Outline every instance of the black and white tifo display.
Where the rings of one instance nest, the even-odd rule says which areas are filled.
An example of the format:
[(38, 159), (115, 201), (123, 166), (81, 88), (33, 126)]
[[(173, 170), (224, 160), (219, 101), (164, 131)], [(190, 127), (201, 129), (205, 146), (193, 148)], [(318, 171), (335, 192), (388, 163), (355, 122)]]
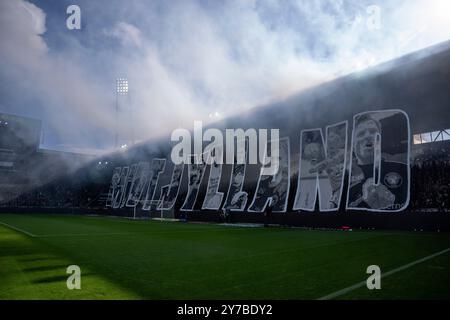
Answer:
[[(173, 210), (178, 202), (180, 211), (207, 210), (224, 210), (253, 213), (261, 213), (270, 210), (279, 213), (294, 211), (316, 211), (325, 212), (336, 211), (340, 208), (380, 212), (395, 212), (404, 210), (409, 205), (410, 193), (410, 153), (411, 135), (408, 115), (401, 109), (362, 112), (354, 115), (352, 123), (348, 120), (328, 125), (324, 128), (315, 128), (299, 130), (296, 136), (280, 136), (277, 163), (278, 171), (274, 174), (266, 176), (260, 165), (251, 177), (247, 172), (250, 166), (246, 163), (225, 164), (206, 160), (224, 147), (216, 144), (203, 154), (193, 156), (202, 158), (197, 163), (181, 164), (173, 164), (169, 153), (166, 158), (159, 157), (120, 167), (114, 167), (106, 206), (114, 209), (138, 207), (142, 210)], [(299, 151), (294, 154), (290, 151), (294, 148)], [(244, 151), (249, 152), (247, 142)], [(230, 167), (225, 173), (225, 165)], [(247, 191), (251, 185), (253, 192)], [(185, 192), (181, 192), (183, 184)], [(202, 184), (204, 191), (200, 192)]]

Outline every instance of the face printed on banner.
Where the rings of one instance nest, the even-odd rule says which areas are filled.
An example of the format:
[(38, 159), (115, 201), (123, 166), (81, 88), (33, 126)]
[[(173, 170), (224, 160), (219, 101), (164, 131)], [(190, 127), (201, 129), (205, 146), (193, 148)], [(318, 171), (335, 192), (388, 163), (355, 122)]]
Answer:
[(113, 196), (113, 208), (116, 209), (120, 207), (121, 206), (121, 202), (124, 194), (124, 189), (126, 184), (129, 171), (129, 167), (124, 167), (121, 171), (121, 173), (118, 186), (115, 190), (115, 194)]
[(158, 210), (169, 210), (173, 208), (177, 199), (181, 183), (183, 173), (185, 165), (183, 163), (179, 164), (174, 166), (174, 167), (172, 176), (167, 195), (164, 199), (158, 206)]
[(146, 184), (147, 184), (150, 167), (149, 162), (142, 162), (138, 164), (135, 175), (134, 175), (126, 205), (128, 207), (132, 207), (136, 206), (139, 202), (141, 198)]
[(176, 187), (179, 186), (181, 180), (182, 172), (183, 174), (184, 165), (178, 165), (180, 166), (175, 166), (173, 173), (171, 185), (172, 186)]
[(225, 205), (227, 209), (239, 211), (243, 211), (247, 202), (247, 193), (242, 190), (244, 182), (246, 163), (241, 165), (234, 165), (232, 176), (232, 181), (231, 181), (227, 198)]
[(121, 203), (120, 207), (123, 208), (125, 205), (128, 199), (128, 194), (130, 193), (131, 189), (132, 182), (134, 179), (137, 169), (137, 164), (132, 164), (130, 167), (129, 172), (127, 176), (123, 190), (123, 193), (121, 199)]
[(210, 166), (210, 171), (207, 189), (203, 204), (201, 209), (218, 210), (220, 207), (222, 202), (223, 196), (223, 192), (218, 192), (219, 188), (222, 171), (222, 164), (218, 164), (214, 161)]
[(193, 211), (197, 198), (201, 182), (206, 168), (206, 164), (205, 162), (198, 164), (193, 163), (188, 165), (188, 174), (189, 180), (188, 189), (187, 193), (186, 198), (180, 210), (185, 211)]
[[(407, 207), (409, 201), (410, 159), (409, 119), (405, 113), (399, 110), (365, 112), (354, 117), (354, 126), (352, 146), (353, 150), (350, 169), (347, 203), (347, 209), (385, 212), (386, 211), (399, 211)], [(395, 126), (396, 131), (388, 131)]]
[[(304, 156), (304, 159), (310, 162), (311, 165), (315, 165), (320, 162), (324, 160), (325, 156), (323, 151), (322, 144), (317, 142), (310, 142), (305, 145), (305, 147), (303, 152)], [(315, 139), (317, 138), (313, 138), (311, 139)]]
[[(248, 197), (247, 192), (243, 191), (244, 182), (247, 163), (243, 164), (238, 164), (234, 163), (232, 167), (232, 173), (231, 177), (228, 191), (226, 199), (224, 204), (223, 209), (234, 211), (243, 211), (247, 203)], [(248, 144), (245, 142), (245, 153), (244, 157), (247, 159), (248, 148)]]
[(327, 156), (328, 160), (325, 166), (325, 171), (330, 181), (332, 192), (332, 196), (329, 204), (331, 208), (337, 208), (339, 207), (342, 195), (346, 161), (347, 149), (347, 122), (327, 127)]
[(244, 179), (244, 175), (243, 171), (237, 171), (236, 174), (233, 179), (233, 187), (237, 188), (238, 187), (243, 184)]
[(117, 167), (113, 170), (113, 174), (111, 180), (111, 184), (108, 193), (108, 195), (106, 203), (106, 207), (112, 207), (115, 197), (117, 188), (119, 184), (122, 167)]
[(354, 133), (355, 143), (355, 148), (354, 152), (359, 164), (364, 165), (374, 163), (375, 147), (375, 143), (376, 135), (380, 133), (380, 126), (379, 122), (373, 119), (369, 118), (363, 118), (356, 124)]
[(327, 153), (328, 157), (333, 158), (341, 154), (345, 146), (347, 139), (346, 140), (347, 134), (347, 125), (339, 125), (331, 126), (327, 128)]
[(269, 205), (273, 212), (286, 212), (287, 208), (288, 193), (290, 184), (290, 155), (289, 138), (283, 138), (279, 140), (279, 155), (276, 161), (278, 162), (278, 170), (276, 174), (271, 176), (267, 175), (263, 175), (263, 171), (261, 171), (254, 198), (248, 209), (249, 212), (264, 212)]

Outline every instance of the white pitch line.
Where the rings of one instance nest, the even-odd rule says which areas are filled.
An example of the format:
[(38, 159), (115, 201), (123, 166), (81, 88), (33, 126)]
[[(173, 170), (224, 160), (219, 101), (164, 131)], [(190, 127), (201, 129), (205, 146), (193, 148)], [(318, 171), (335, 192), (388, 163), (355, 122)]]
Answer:
[(19, 228), (11, 225), (4, 222), (1, 222), (0, 220), (0, 224), (1, 224), (12, 229), (22, 233), (31, 237), (37, 237), (37, 235), (35, 235), (29, 232)]
[[(416, 265), (446, 253), (450, 251), (450, 247), (446, 249), (441, 251), (425, 257), (414, 261), (394, 269), (380, 275), (380, 278), (386, 277), (399, 272)], [(318, 300), (327, 300), (336, 298), (356, 289), (366, 286), (366, 281), (362, 281), (355, 284), (327, 295), (317, 299)]]

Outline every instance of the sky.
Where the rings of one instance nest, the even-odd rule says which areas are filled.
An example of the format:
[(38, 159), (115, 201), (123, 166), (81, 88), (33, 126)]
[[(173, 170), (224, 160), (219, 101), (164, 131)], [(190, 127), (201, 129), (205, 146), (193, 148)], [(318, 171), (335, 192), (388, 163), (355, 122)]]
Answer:
[[(126, 77), (129, 82), (129, 95), (119, 99), (121, 110), (120, 120), (125, 126), (132, 127), (135, 139), (142, 140), (164, 136), (177, 127), (192, 128), (194, 120), (210, 121), (237, 114), (244, 110), (283, 99), (304, 89), (450, 39), (450, 0), (371, 1), (317, 0), (290, 1), (272, 0), (216, 0), (212, 1), (176, 0), (167, 1), (149, 0), (118, 1), (114, 0), (81, 1), (49, 0), (0, 0), (0, 112), (42, 119), (44, 132), (42, 147), (71, 151), (94, 152), (114, 148), (116, 92), (116, 77)], [(81, 30), (68, 30), (66, 9), (73, 3), (81, 8)]]

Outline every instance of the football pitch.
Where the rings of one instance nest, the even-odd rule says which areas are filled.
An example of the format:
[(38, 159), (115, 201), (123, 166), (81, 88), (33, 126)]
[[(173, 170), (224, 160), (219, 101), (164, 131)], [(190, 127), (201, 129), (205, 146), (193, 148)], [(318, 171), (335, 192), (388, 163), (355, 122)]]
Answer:
[[(450, 234), (442, 233), (371, 231), (320, 231), (282, 228), (252, 228), (205, 224), (129, 219), (96, 216), (0, 214), (0, 299), (321, 299), (450, 299)], [(369, 265), (379, 265), (382, 274), (380, 290), (367, 290), (366, 280), (370, 275), (365, 272)], [(65, 272), (69, 265), (78, 265), (81, 270), (81, 290), (69, 290), (65, 284), (69, 275)]]

